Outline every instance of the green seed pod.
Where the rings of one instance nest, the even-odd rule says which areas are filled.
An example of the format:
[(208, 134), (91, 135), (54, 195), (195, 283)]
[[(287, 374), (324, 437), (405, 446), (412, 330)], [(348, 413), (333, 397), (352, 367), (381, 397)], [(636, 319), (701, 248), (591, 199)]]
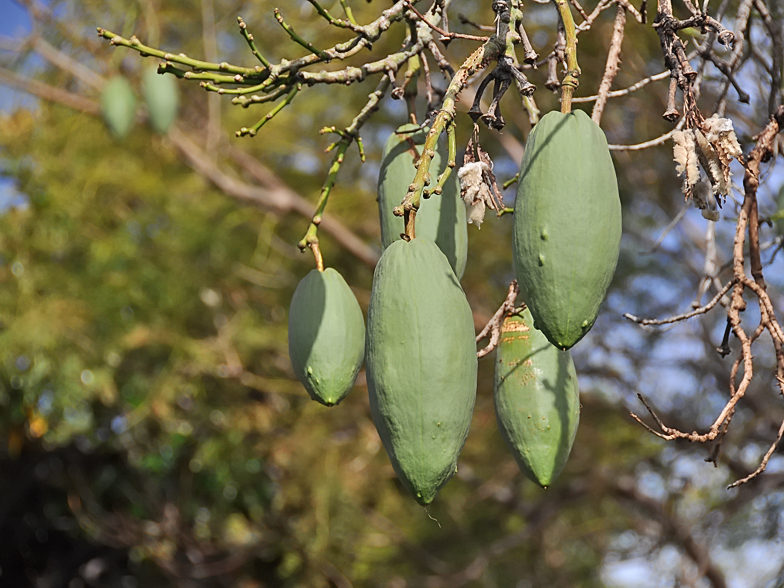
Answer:
[(116, 138), (121, 139), (127, 135), (133, 125), (135, 118), (136, 100), (130, 84), (124, 77), (113, 77), (104, 87), (101, 96), (101, 103), (104, 120), (112, 133)]
[(783, 184), (779, 191), (777, 202), (778, 207), (777, 216), (782, 215), (776, 219), (775, 223), (775, 227), (778, 235), (784, 237), (784, 186)]
[[(421, 152), (429, 129), (411, 132), (418, 129), (418, 125), (408, 124), (401, 127), (389, 137), (384, 148), (378, 183), (378, 197), (382, 242), (384, 249), (396, 241), (405, 230), (404, 219), (393, 214), (393, 209), (401, 204), (416, 173), (414, 162)], [(465, 207), (460, 198), (456, 169), (451, 174), (444, 186), (442, 194), (433, 194), (429, 199), (422, 199), (416, 218), (416, 235), (436, 243), (445, 255), (458, 278), (462, 278), (466, 263), (468, 239)], [(446, 146), (440, 143), (432, 159), (430, 168), (431, 188), (435, 185), (438, 177), (446, 168), (448, 157)]]
[(409, 242), (397, 240), (385, 250), (376, 268), (368, 316), (366, 367), (371, 411), (374, 422), (397, 475), (405, 487), (421, 505), (427, 505), (457, 470), (457, 459), (467, 436), (476, 395), (477, 359), (472, 313), (463, 291), (445, 256), (437, 246), (426, 239), (418, 237)]
[(179, 91), (173, 75), (166, 74), (162, 75), (157, 73), (157, 68), (146, 68), (143, 74), (143, 93), (152, 126), (159, 134), (165, 134), (176, 119), (179, 107)]
[(535, 327), (543, 332), (551, 343), (562, 349), (569, 349), (592, 328), (613, 276), (618, 258), (621, 235), (621, 208), (614, 168), (603, 131), (583, 112), (578, 110), (571, 113), (550, 112), (541, 119), (529, 136), (522, 164), (514, 213), (513, 250), (514, 264), (522, 298), (526, 301), (535, 321)]
[(313, 400), (328, 406), (336, 405), (346, 396), (353, 386), (364, 358), (365, 327), (362, 312), (353, 293), (339, 272), (330, 267), (322, 272), (314, 269), (299, 283), (292, 299), (289, 314), (289, 353), (293, 370)]
[(580, 404), (577, 378), (570, 352), (555, 348), (541, 332), (534, 328), (530, 312), (526, 309), (521, 316), (510, 316), (505, 319), (497, 350), (494, 383), (494, 396), (497, 421), (502, 435), (524, 474), (542, 487), (549, 487), (561, 472), (568, 458), (579, 423)]

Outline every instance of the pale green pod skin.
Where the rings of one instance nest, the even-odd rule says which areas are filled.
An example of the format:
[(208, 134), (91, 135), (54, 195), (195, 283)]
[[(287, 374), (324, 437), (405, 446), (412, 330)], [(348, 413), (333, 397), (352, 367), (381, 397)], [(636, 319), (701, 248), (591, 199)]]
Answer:
[(136, 99), (129, 83), (124, 77), (113, 77), (104, 87), (101, 96), (102, 114), (107, 125), (114, 136), (119, 139), (126, 137), (132, 127), (135, 120)]
[(298, 284), (291, 303), (289, 313), (289, 354), (293, 370), (313, 400), (330, 407), (340, 403), (353, 386), (364, 359), (365, 329), (363, 315), (355, 296), (339, 272), (330, 267), (322, 272), (314, 269)]
[(159, 134), (165, 134), (176, 119), (179, 108), (179, 91), (173, 75), (169, 74), (162, 75), (157, 73), (157, 68), (146, 68), (143, 74), (143, 83), (142, 88), (144, 97), (152, 126)]
[[(382, 242), (384, 249), (399, 239), (401, 234), (405, 232), (404, 219), (393, 214), (393, 209), (401, 204), (416, 173), (415, 158), (411, 143), (415, 144), (417, 153), (421, 153), (428, 129), (408, 134), (397, 134), (417, 129), (418, 125), (406, 124), (391, 135), (384, 147), (378, 185), (378, 197)], [(440, 195), (434, 194), (428, 199), (422, 198), (416, 218), (416, 235), (436, 243), (445, 255), (458, 278), (462, 278), (466, 265), (468, 238), (465, 206), (459, 196), (460, 191), (456, 170), (452, 170)], [(446, 168), (448, 157), (446, 145), (440, 142), (430, 165), (431, 187), (435, 186), (438, 177)]]
[(404, 486), (421, 505), (430, 504), (439, 489), (457, 472), (457, 460), (467, 436), (476, 396), (477, 368), (475, 336), (472, 313), (463, 291), (445, 256), (434, 243), (418, 237), (409, 242), (401, 240), (393, 243), (385, 250), (376, 268), (369, 310), (365, 361), (372, 418), (396, 473)]
[(583, 111), (578, 110), (569, 114), (550, 112), (541, 119), (529, 136), (522, 164), (514, 214), (513, 249), (514, 265), (522, 299), (528, 304), (537, 327), (558, 348), (567, 349), (576, 344), (593, 326), (613, 276), (618, 259), (621, 235), (621, 208), (615, 172), (604, 133)]
[(545, 489), (554, 482), (565, 466), (578, 428), (580, 407), (577, 377), (569, 350), (555, 348), (541, 332), (533, 328), (533, 320), (529, 311), (525, 310), (521, 316), (510, 316), (505, 319), (497, 350), (494, 383), (495, 410), (500, 431), (523, 473)]
[[(784, 185), (780, 189), (777, 200), (778, 210), (779, 214), (784, 214)], [(775, 227), (777, 232), (779, 236), (784, 236), (784, 218), (780, 218), (775, 221)]]

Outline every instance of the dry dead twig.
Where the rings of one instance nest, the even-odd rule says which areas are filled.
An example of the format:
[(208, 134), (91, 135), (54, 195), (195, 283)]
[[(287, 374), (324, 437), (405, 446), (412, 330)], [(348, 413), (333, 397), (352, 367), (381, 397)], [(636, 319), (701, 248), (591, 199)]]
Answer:
[[(784, 331), (776, 318), (772, 302), (766, 290), (759, 249), (757, 198), (761, 163), (768, 160), (773, 153), (778, 134), (784, 127), (784, 105), (780, 105), (764, 130), (755, 137), (756, 143), (746, 162), (744, 180), (744, 199), (737, 224), (733, 248), (733, 278), (706, 306), (685, 314), (660, 321), (642, 320), (630, 315), (626, 317), (641, 324), (665, 324), (684, 320), (715, 307), (725, 293), (732, 289), (727, 315), (731, 330), (741, 344), (741, 354), (734, 363), (730, 376), (730, 398), (707, 432), (703, 433), (682, 431), (666, 425), (642, 396), (638, 396), (657, 425), (658, 431), (645, 423), (636, 414), (631, 413), (632, 417), (652, 433), (666, 440), (685, 439), (692, 442), (707, 442), (722, 439), (736, 410), (737, 405), (746, 393), (754, 376), (752, 345), (764, 332), (768, 332), (776, 349), (777, 369), (777, 379), (780, 391), (784, 394)], [(748, 306), (743, 294), (748, 290), (756, 296), (760, 311), (760, 323), (752, 335), (748, 335), (741, 325), (740, 313)], [(729, 487), (735, 487), (751, 480), (764, 471), (768, 462), (784, 435), (784, 422), (774, 440), (755, 471), (733, 483)], [(751, 278), (745, 273), (747, 230)], [(736, 379), (742, 365), (744, 371), (741, 380), (736, 386)]]
[(501, 329), (505, 318), (515, 312), (521, 312), (524, 307), (515, 308), (515, 302), (519, 289), (517, 281), (513, 280), (509, 286), (507, 297), (487, 324), (477, 336), (476, 339), (477, 343), (483, 339), (490, 337), (489, 344), (477, 352), (477, 358), (481, 358), (492, 352), (497, 346), (500, 339)]

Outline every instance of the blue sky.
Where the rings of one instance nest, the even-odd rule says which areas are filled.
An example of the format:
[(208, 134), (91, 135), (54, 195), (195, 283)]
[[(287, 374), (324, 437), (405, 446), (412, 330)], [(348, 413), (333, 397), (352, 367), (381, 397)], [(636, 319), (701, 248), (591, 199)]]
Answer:
[(3, 18), (0, 18), (0, 34), (8, 36), (20, 36), (30, 29), (30, 21), (23, 7), (16, 2), (9, 0), (0, 0), (0, 14)]
[[(0, 35), (7, 37), (22, 37), (31, 29), (31, 24), (26, 12), (19, 4), (10, 0), (0, 0)], [(16, 191), (12, 181), (0, 176), (0, 211), (4, 210), (11, 206), (18, 206), (24, 204), (24, 197)], [(6, 111), (19, 104), (21, 97), (19, 93), (6, 87), (0, 86), (0, 112)]]

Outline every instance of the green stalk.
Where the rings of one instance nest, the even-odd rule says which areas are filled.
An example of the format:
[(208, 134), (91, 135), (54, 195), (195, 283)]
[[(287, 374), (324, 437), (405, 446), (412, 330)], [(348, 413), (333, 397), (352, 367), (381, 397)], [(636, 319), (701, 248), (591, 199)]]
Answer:
[(347, 0), (340, 0), (340, 2), (348, 19), (353, 25), (357, 26), (358, 24), (355, 19), (353, 13), (352, 9), (348, 5)]
[(322, 221), (323, 214), (340, 168), (344, 160), (345, 154), (352, 142), (356, 141), (360, 152), (360, 158), (364, 162), (364, 148), (358, 133), (362, 126), (379, 107), (381, 101), (391, 83), (387, 76), (383, 76), (379, 82), (374, 92), (369, 95), (368, 101), (353, 120), (351, 124), (343, 130), (339, 130), (334, 127), (323, 128), (321, 132), (335, 132), (342, 138), (327, 149), (337, 149), (326, 179), (322, 187), (318, 203), (305, 235), (298, 243), (299, 249), (303, 251), (307, 248), (311, 249), (316, 260), (317, 267), (321, 272), (323, 268), (323, 261), (319, 247), (318, 228)]
[(407, 108), (409, 122), (417, 124), (416, 108), (417, 86), (418, 80), (422, 70), (422, 65), (419, 55), (414, 55), (408, 61), (408, 66), (404, 76), (403, 89), (403, 93)]
[(576, 29), (572, 14), (567, 0), (554, 0), (563, 23), (566, 39), (565, 55), (567, 63), (567, 71), (561, 85), (561, 113), (570, 113), (572, 98), (579, 85), (579, 77), (581, 73), (577, 59), (577, 40)]
[(456, 166), (456, 139), (455, 124), (453, 123), (447, 126), (448, 148), (448, 157), (447, 166), (443, 173), (438, 178), (435, 188), (424, 193), (428, 198), (431, 194), (440, 195), (446, 182), (450, 176), (454, 167)]
[(505, 41), (494, 36), (478, 48), (465, 60), (452, 79), (446, 91), (442, 106), (438, 113), (428, 134), (419, 160), (417, 164), (417, 172), (402, 203), (394, 209), (394, 214), (405, 218), (406, 235), (410, 239), (415, 238), (415, 217), (420, 205), (422, 195), (425, 188), (431, 181), (429, 170), (435, 151), (440, 134), (455, 120), (457, 98), (469, 77), (486, 67), (488, 63), (504, 51), (506, 45)]
[(143, 56), (154, 56), (163, 60), (188, 66), (196, 70), (215, 71), (237, 74), (247, 77), (259, 77), (265, 74), (265, 69), (260, 66), (256, 68), (247, 68), (224, 63), (214, 63), (190, 58), (183, 54), (175, 54), (159, 50), (141, 43), (135, 35), (127, 39), (101, 27), (97, 28), (98, 35), (109, 40), (112, 45), (125, 47), (137, 50)]
[(270, 62), (259, 52), (255, 44), (254, 36), (248, 32), (246, 23), (243, 20), (241, 16), (237, 17), (239, 27), (242, 35), (246, 41), (253, 55), (262, 63), (265, 68), (269, 69), (271, 66)]
[(248, 135), (252, 137), (256, 135), (258, 131), (292, 101), (301, 88), (301, 84), (297, 84), (288, 94), (285, 99), (268, 113), (251, 128), (243, 127), (235, 133), (237, 137)]
[(308, 246), (312, 249), (316, 257), (317, 265), (320, 255), (316, 255), (318, 244), (318, 239), (317, 232), (332, 189), (335, 183), (337, 174), (343, 162), (345, 154), (352, 141), (350, 137), (345, 137), (338, 142), (336, 152), (331, 165), (325, 182), (322, 187), (320, 197), (310, 224), (305, 235), (298, 244), (299, 248), (304, 251)]
[(289, 24), (285, 22), (278, 8), (274, 8), (274, 15), (276, 19), (292, 40), (310, 51), (321, 59), (327, 62), (331, 61), (331, 56), (323, 51), (315, 47), (312, 43), (305, 41), (302, 37), (297, 34)]

